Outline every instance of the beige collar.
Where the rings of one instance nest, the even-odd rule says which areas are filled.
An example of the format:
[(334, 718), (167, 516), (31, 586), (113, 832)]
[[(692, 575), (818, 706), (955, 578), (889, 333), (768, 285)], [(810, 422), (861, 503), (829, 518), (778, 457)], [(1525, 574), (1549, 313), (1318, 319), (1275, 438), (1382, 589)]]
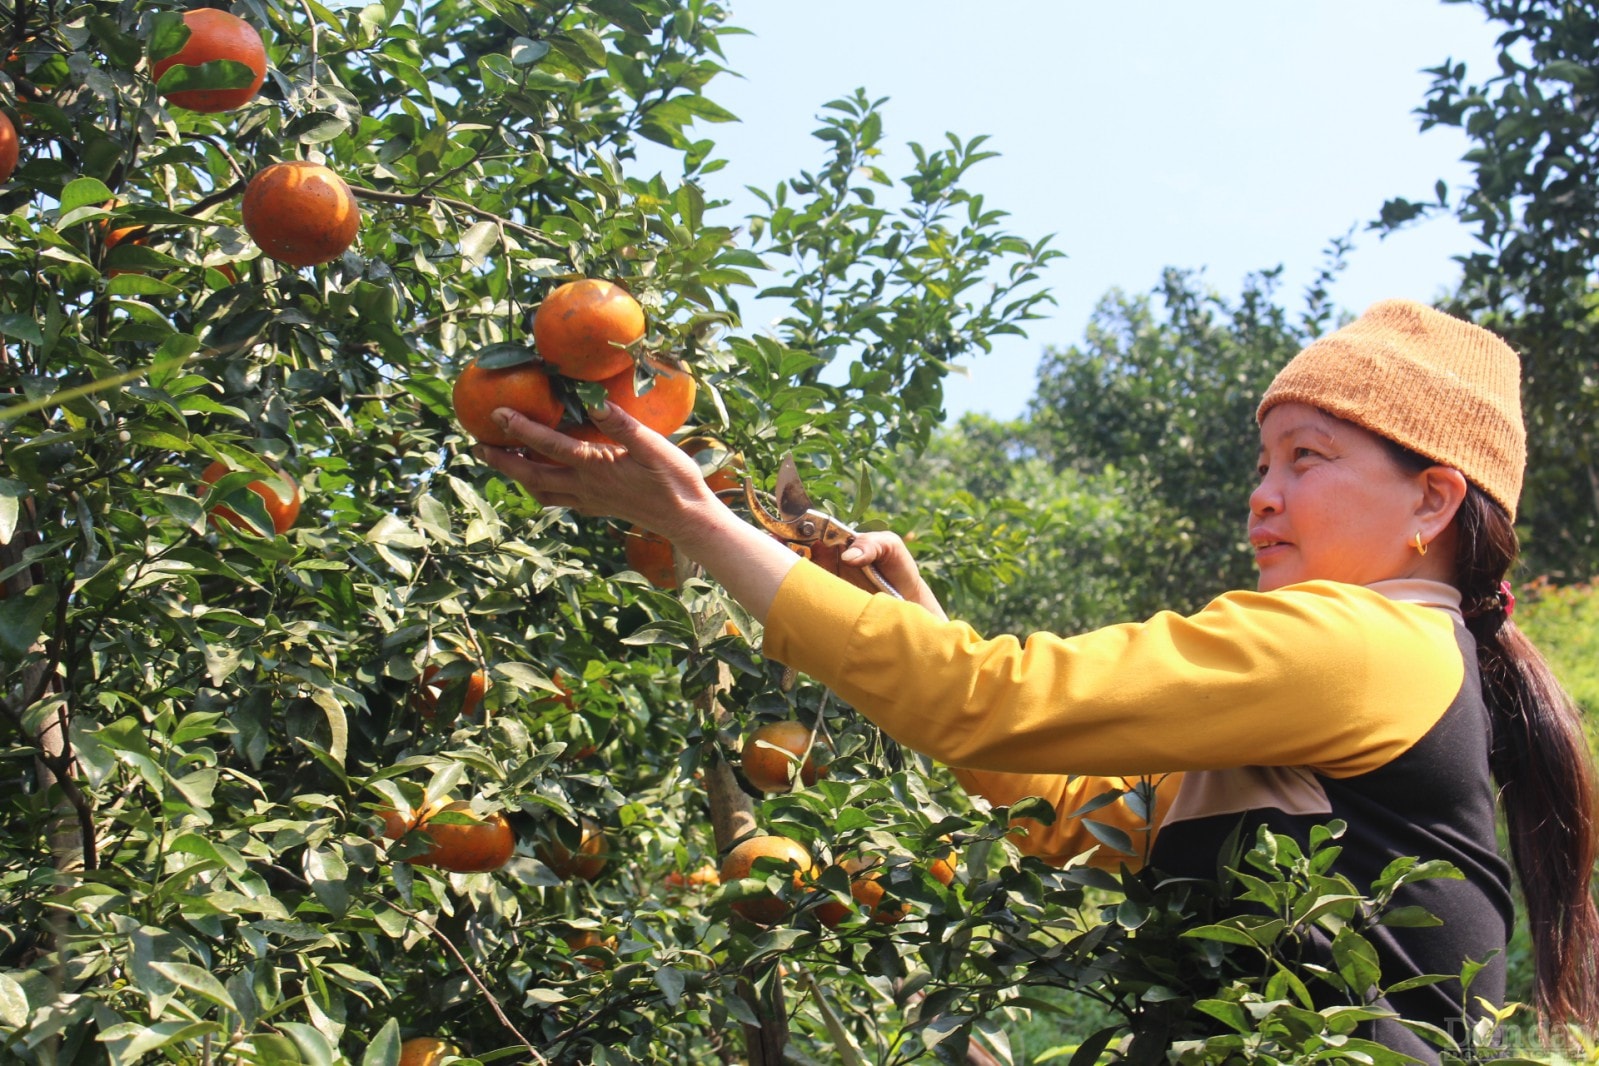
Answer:
[(1405, 578), (1377, 581), (1366, 587), (1393, 601), (1412, 603), (1444, 610), (1449, 612), (1462, 621), (1460, 592), (1453, 586), (1443, 582), (1417, 578)]

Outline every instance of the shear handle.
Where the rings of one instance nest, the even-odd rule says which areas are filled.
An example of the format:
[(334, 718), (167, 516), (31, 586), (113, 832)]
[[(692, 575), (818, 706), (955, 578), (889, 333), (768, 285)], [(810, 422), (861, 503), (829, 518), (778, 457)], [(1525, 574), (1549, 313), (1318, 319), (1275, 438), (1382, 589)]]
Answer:
[[(747, 477), (742, 484), (745, 500), (752, 515), (760, 526), (777, 539), (837, 575), (842, 573), (842, 565), (837, 556), (857, 539), (854, 529), (817, 510), (808, 510), (792, 519), (785, 519), (769, 512), (758, 496), (752, 480)], [(874, 565), (859, 568), (877, 589), (899, 599), (905, 598), (881, 573)], [(832, 563), (829, 567), (815, 557), (819, 549)]]

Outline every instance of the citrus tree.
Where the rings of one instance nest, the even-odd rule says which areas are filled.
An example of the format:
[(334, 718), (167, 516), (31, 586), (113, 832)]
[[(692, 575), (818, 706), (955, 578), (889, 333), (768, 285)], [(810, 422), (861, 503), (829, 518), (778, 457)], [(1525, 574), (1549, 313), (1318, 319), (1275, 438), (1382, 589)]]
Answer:
[(1462, 256), (1462, 285), (1453, 299), (1459, 312), (1502, 332), (1521, 354), (1529, 458), (1520, 524), (1531, 571), (1576, 583), (1599, 573), (1599, 459), (1590, 427), (1599, 415), (1599, 383), (1594, 352), (1594, 269), (1599, 260), (1599, 203), (1594, 194), (1599, 148), (1592, 102), (1599, 62), (1599, 17), (1590, 5), (1473, 0), (1496, 33), (1497, 65), (1484, 73), (1449, 58), (1428, 71), (1434, 78), (1423, 103), (1415, 109), (1422, 131), (1437, 126), (1458, 128), (1469, 141), (1470, 176), (1457, 190), (1440, 180), (1427, 200), (1397, 197), (1385, 204), (1372, 226), (1387, 232), (1424, 217), (1451, 212), (1477, 237), (1472, 253)]
[[(18, 158), (0, 191), (0, 545), (0, 739), (0, 1058), (25, 1062), (419, 1062), (451, 1053), (519, 1061), (773, 1061), (808, 1044), (862, 1062), (963, 1055), (974, 1030), (999, 1048), (1021, 948), (1043, 900), (1039, 873), (1021, 863), (997, 824), (807, 681), (761, 659), (755, 624), (657, 544), (649, 566), (641, 534), (547, 512), (470, 458), (475, 412), (511, 397), (579, 436), (584, 408), (606, 394), (661, 411), (691, 396), (672, 431), (730, 486), (741, 468), (763, 484), (791, 451), (816, 495), (855, 518), (872, 517), (872, 463), (886, 443), (925, 441), (938, 421), (947, 366), (1032, 317), (1048, 246), (1016, 238), (966, 185), (981, 139), (916, 149), (908, 176), (883, 173), (878, 103), (857, 92), (824, 105), (819, 166), (766, 193), (748, 243), (696, 179), (725, 164), (702, 130), (732, 117), (711, 98), (730, 12), (706, 0), (447, 0), (429, 5), (254, 2), (183, 12), (145, 1), (72, 0), (0, 11), (0, 165)], [(770, 722), (797, 722), (828, 760), (814, 784), (763, 792), (740, 770), (744, 736)], [(558, 355), (556, 305), (606, 319), (596, 357), (625, 356), (604, 372)], [(743, 332), (737, 305), (758, 279), (794, 309), (770, 335)], [(718, 869), (742, 840), (781, 837), (788, 855)]]

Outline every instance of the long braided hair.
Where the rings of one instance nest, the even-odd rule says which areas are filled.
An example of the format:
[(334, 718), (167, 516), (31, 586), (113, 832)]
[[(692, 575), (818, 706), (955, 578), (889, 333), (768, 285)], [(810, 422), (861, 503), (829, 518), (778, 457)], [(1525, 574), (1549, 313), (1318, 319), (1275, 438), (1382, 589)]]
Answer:
[[(1534, 954), (1534, 1004), (1547, 1022), (1573, 1021), (1589, 1027), (1599, 1023), (1599, 916), (1593, 893), (1596, 853), (1596, 771), (1578, 708), (1559, 683), (1540, 652), (1513, 621), (1506, 580), (1519, 556), (1519, 540), (1506, 510), (1470, 483), (1454, 521), (1457, 537), (1454, 584), (1462, 595), (1462, 610), (1475, 641), (1483, 696), (1492, 721), (1490, 768), (1499, 790), (1511, 858), (1523, 895)], [(1436, 464), (1402, 446), (1387, 442), (1402, 466), (1418, 471)]]

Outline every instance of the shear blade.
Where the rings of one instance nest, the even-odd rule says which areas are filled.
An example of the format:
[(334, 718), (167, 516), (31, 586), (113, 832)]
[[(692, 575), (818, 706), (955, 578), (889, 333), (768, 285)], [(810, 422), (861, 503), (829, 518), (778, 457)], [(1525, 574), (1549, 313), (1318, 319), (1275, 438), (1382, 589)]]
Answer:
[(787, 521), (797, 520), (813, 509), (813, 505), (801, 482), (792, 453), (784, 457), (779, 469), (776, 481), (775, 492), (780, 516)]

